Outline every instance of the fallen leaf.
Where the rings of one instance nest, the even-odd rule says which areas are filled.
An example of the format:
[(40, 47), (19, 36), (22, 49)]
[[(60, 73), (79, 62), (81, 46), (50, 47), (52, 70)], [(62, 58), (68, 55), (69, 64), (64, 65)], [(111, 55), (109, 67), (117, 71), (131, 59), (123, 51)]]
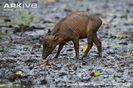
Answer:
[(133, 50), (132, 52), (129, 52), (126, 54), (133, 55)]
[(88, 46), (89, 45), (85, 44), (82, 49), (82, 50), (84, 54), (86, 50)]
[(95, 77), (100, 76), (100, 72), (94, 72), (90, 73), (90, 76)]
[(22, 76), (23, 74), (23, 72), (19, 70), (17, 71), (16, 72), (17, 77), (18, 76)]
[(119, 33), (121, 34), (117, 34), (116, 37), (119, 38), (124, 38), (125, 36), (125, 34)]
[(49, 60), (46, 60), (38, 64), (38, 66), (43, 65), (50, 65), (50, 64)]

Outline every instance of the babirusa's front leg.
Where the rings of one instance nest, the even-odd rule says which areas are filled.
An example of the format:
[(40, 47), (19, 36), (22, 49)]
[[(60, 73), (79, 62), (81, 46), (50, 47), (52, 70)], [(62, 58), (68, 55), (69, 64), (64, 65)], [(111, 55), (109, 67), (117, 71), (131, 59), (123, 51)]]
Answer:
[(61, 45), (60, 43), (57, 53), (54, 58), (58, 58), (58, 57), (60, 53), (60, 52), (65, 44), (66, 43), (62, 43)]

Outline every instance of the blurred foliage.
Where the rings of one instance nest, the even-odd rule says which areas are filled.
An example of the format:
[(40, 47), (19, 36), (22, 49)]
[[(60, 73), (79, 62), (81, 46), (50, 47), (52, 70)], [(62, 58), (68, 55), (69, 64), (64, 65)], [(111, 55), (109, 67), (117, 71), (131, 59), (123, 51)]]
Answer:
[(29, 14), (27, 13), (23, 13), (20, 17), (19, 21), (18, 19), (18, 24), (20, 25), (29, 26), (31, 23), (31, 19)]
[(42, 0), (44, 4), (47, 4), (54, 3), (58, 0)]
[(56, 0), (47, 0), (48, 3), (52, 3), (57, 1)]

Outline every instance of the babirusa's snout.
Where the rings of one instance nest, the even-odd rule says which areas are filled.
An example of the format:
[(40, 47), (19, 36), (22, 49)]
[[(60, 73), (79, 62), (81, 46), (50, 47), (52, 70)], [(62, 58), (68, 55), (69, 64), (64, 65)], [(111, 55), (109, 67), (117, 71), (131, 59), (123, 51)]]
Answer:
[(44, 56), (42, 56), (42, 59), (46, 59), (46, 57)]
[(42, 59), (46, 59), (49, 55), (50, 54), (43, 53), (42, 55)]

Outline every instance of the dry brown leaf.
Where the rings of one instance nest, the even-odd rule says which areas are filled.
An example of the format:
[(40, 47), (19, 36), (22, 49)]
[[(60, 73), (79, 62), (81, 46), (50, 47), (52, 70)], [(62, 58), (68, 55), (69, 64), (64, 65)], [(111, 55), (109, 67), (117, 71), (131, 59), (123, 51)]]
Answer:
[(129, 52), (126, 54), (133, 55), (133, 50), (132, 52)]
[(43, 65), (50, 65), (50, 64), (49, 60), (46, 60), (38, 64), (38, 66)]
[(129, 60), (129, 63), (133, 63), (133, 60)]

